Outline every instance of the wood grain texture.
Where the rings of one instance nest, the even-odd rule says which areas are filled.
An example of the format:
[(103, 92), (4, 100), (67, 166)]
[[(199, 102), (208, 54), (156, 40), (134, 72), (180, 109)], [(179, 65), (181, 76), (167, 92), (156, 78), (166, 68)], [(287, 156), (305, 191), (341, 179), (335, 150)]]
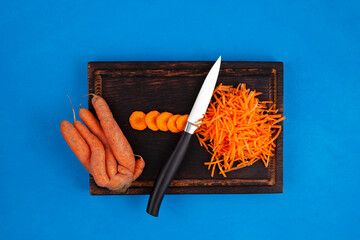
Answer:
[[(162, 167), (174, 148), (181, 134), (167, 132), (154, 132), (150, 130), (138, 131), (132, 129), (129, 124), (128, 119), (132, 112), (138, 110), (148, 112), (152, 110), (167, 111), (176, 114), (189, 114), (203, 81), (214, 62), (194, 62), (89, 62), (88, 67), (88, 87), (89, 93), (95, 93), (103, 96), (108, 103), (116, 120), (130, 143), (135, 153), (143, 156), (146, 162), (146, 166), (143, 173), (123, 195), (140, 194), (149, 194), (156, 178)], [(190, 146), (183, 162), (168, 190), (168, 194), (208, 194), (241, 193), (281, 193), (283, 189), (283, 133), (281, 133), (276, 141), (277, 148), (268, 168), (264, 167), (260, 161), (251, 166), (227, 173), (228, 177), (224, 178), (217, 173), (212, 179), (204, 163), (212, 157), (200, 145), (196, 137), (193, 137)], [(258, 97), (262, 100), (271, 100), (276, 103), (280, 113), (283, 114), (283, 64), (279, 62), (250, 62), (224, 61), (221, 66), (218, 83), (229, 84), (236, 86), (240, 83), (245, 83), (250, 88), (264, 93)], [(98, 187), (90, 175), (90, 194), (95, 195), (116, 195), (121, 193)], [(89, 100), (89, 109), (95, 114), (94, 110)]]

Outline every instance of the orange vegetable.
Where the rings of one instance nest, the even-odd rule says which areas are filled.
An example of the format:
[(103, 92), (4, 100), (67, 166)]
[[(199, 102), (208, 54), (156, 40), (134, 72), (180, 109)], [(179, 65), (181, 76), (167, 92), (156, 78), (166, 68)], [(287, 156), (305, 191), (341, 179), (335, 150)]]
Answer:
[(93, 96), (92, 103), (97, 114), (100, 120), (100, 123), (89, 110), (80, 107), (79, 113), (80, 117), (84, 122), (88, 128), (83, 124), (75, 119), (75, 112), (73, 108), (74, 118), (74, 125), (67, 121), (61, 121), (60, 128), (62, 133), (66, 141), (80, 161), (94, 178), (97, 185), (118, 191), (125, 192), (132, 182), (142, 174), (145, 163), (142, 157), (135, 161), (135, 157), (129, 144), (115, 120), (105, 100), (99, 96), (94, 94), (89, 94)]
[(178, 118), (176, 122), (177, 129), (180, 131), (184, 131), (185, 127), (187, 123), (188, 115), (186, 114), (187, 115), (183, 115)]
[(90, 166), (91, 171), (90, 171), (93, 176), (95, 181), (98, 185), (102, 187), (106, 187), (109, 182), (109, 178), (106, 171), (105, 154), (104, 146), (103, 145), (99, 139), (94, 135), (79, 121), (75, 121), (74, 124), (75, 127), (89, 146), (91, 151), (91, 155)]
[(140, 158), (136, 160), (135, 169), (133, 176), (133, 181), (135, 181), (141, 174), (145, 166), (145, 162), (141, 156), (137, 155), (134, 155)]
[[(226, 177), (226, 172), (249, 166), (260, 160), (268, 167), (271, 157), (274, 156), (275, 146), (275, 140), (279, 135), (281, 130), (281, 126), (276, 124), (286, 119), (277, 113), (276, 105), (269, 101), (261, 101), (256, 97), (262, 93), (246, 89), (246, 84), (239, 84), (236, 89), (231, 86), (224, 86), (220, 84), (215, 90), (213, 96), (213, 101), (210, 103), (206, 113), (196, 133), (201, 145), (205, 147), (208, 152), (212, 154), (211, 160), (205, 163), (212, 171), (211, 176), (214, 176), (215, 167), (219, 169), (219, 173)], [(272, 104), (269, 108), (266, 104)]]
[(70, 148), (74, 153), (81, 163), (86, 169), (89, 173), (90, 171), (90, 155), (91, 155), (89, 146), (87, 144), (78, 131), (69, 121), (65, 120), (63, 120), (60, 125), (60, 129), (63, 136)]
[(170, 117), (174, 115), (173, 114), (168, 112), (164, 112), (162, 113), (157, 117), (156, 122), (158, 128), (162, 131), (168, 131), (167, 123), (168, 123)]
[(117, 162), (113, 154), (107, 139), (103, 130), (99, 122), (95, 117), (88, 109), (83, 108), (82, 109), (80, 105), (79, 115), (81, 119), (84, 123), (95, 136), (99, 138), (99, 140), (103, 143), (105, 151), (105, 156), (107, 173), (110, 179), (111, 178), (117, 173)]
[(107, 173), (110, 179), (106, 185), (110, 190), (114, 190), (124, 192), (131, 184), (142, 172), (145, 165), (145, 163), (142, 158), (135, 161), (135, 168), (133, 173), (128, 168), (128, 166), (118, 165), (110, 146), (109, 142), (98, 120), (94, 117), (90, 111), (86, 109), (80, 108), (79, 115), (87, 125), (92, 132), (99, 137), (99, 138), (103, 143), (105, 148), (106, 164)]
[(133, 129), (138, 130), (142, 130), (146, 129), (147, 125), (145, 121), (145, 116), (146, 116), (144, 112), (140, 111), (134, 111), (131, 115), (129, 119), (130, 124)]
[(110, 189), (111, 190), (115, 190), (121, 192), (125, 192), (130, 186), (133, 180), (133, 173), (129, 171), (126, 167), (119, 165), (118, 166), (118, 173), (114, 176), (111, 178), (106, 187)]
[[(161, 131), (167, 131), (169, 130), (174, 133), (177, 133), (184, 130), (187, 122), (188, 115), (184, 115), (182, 116), (178, 114), (174, 115), (168, 112), (164, 112), (160, 114), (158, 111), (151, 111), (145, 115), (145, 125), (150, 129), (157, 132), (160, 128)], [(132, 114), (129, 120), (131, 126), (135, 129), (140, 130), (144, 130), (145, 128), (144, 126), (140, 127), (138, 126), (143, 124), (142, 121), (143, 115), (141, 111), (136, 111), (132, 113)]]
[(174, 115), (170, 117), (168, 122), (167, 125), (168, 128), (171, 132), (176, 133), (180, 132), (181, 131), (177, 128), (176, 123), (177, 119), (182, 116), (178, 114), (176, 115)]
[(161, 114), (157, 111), (150, 111), (150, 112), (146, 114), (145, 118), (145, 122), (148, 128), (154, 131), (158, 131), (159, 129), (156, 123), (156, 121), (157, 117)]
[(100, 121), (101, 126), (103, 130), (108, 141), (112, 151), (119, 165), (123, 166), (128, 169), (132, 173), (134, 173), (135, 167), (135, 158), (131, 147), (129, 143), (115, 120), (111, 111), (105, 100), (101, 97), (94, 94), (90, 94), (93, 96), (92, 100), (92, 104)]

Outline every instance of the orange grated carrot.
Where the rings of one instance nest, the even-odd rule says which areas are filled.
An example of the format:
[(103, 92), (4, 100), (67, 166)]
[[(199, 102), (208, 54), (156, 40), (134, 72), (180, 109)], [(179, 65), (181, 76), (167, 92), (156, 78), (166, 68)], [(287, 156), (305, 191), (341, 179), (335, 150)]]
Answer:
[(214, 176), (215, 169), (218, 169), (220, 174), (226, 177), (226, 173), (238, 169), (249, 166), (260, 160), (262, 161), (267, 168), (274, 153), (276, 145), (275, 141), (278, 137), (281, 131), (281, 125), (275, 125), (285, 119), (278, 111), (275, 104), (271, 101), (260, 101), (257, 97), (262, 93), (247, 89), (245, 84), (240, 84), (235, 88), (231, 86), (220, 84), (214, 91), (213, 98), (196, 133), (200, 143), (212, 156), (209, 162), (204, 163), (211, 172), (211, 176)]

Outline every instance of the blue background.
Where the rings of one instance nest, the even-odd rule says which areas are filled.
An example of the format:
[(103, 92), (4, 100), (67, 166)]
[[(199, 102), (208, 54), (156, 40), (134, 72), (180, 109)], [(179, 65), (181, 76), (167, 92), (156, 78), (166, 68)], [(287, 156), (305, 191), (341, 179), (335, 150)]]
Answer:
[[(0, 78), (1, 82), (0, 141), (0, 239), (98, 239), (102, 238), (141, 239), (145, 238), (170, 239), (299, 239), (307, 237), (314, 239), (359, 239), (359, 196), (360, 151), (359, 142), (360, 32), (360, 1), (308, 1), (192, 1), (85, 1), (6, 1), (0, 3)], [(66, 96), (70, 95), (74, 103), (87, 106), (86, 99), (80, 97), (87, 93), (87, 62), (102, 60), (117, 61), (130, 60), (214, 60), (221, 54), (224, 60), (265, 61), (284, 61), (284, 105), (286, 120), (284, 124), (284, 193), (251, 195), (188, 195), (166, 196), (158, 219), (145, 213), (148, 196), (89, 196), (88, 175), (63, 140), (58, 126), (62, 119), (73, 119)]]

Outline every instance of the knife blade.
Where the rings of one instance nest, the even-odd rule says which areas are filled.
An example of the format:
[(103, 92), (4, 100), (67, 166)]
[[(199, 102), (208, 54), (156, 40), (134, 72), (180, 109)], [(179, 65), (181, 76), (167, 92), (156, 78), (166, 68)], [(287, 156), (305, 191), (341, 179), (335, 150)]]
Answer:
[(221, 55), (214, 64), (207, 75), (195, 101), (195, 102), (189, 115), (185, 129), (182, 135), (173, 152), (168, 160), (162, 169), (156, 181), (152, 192), (149, 199), (147, 207), (147, 213), (153, 216), (158, 216), (159, 211), (161, 203), (166, 192), (184, 157), (192, 136), (195, 130), (197, 129), (199, 121), (202, 119), (204, 114), (205, 114), (209, 104), (216, 84), (220, 69), (221, 61)]

